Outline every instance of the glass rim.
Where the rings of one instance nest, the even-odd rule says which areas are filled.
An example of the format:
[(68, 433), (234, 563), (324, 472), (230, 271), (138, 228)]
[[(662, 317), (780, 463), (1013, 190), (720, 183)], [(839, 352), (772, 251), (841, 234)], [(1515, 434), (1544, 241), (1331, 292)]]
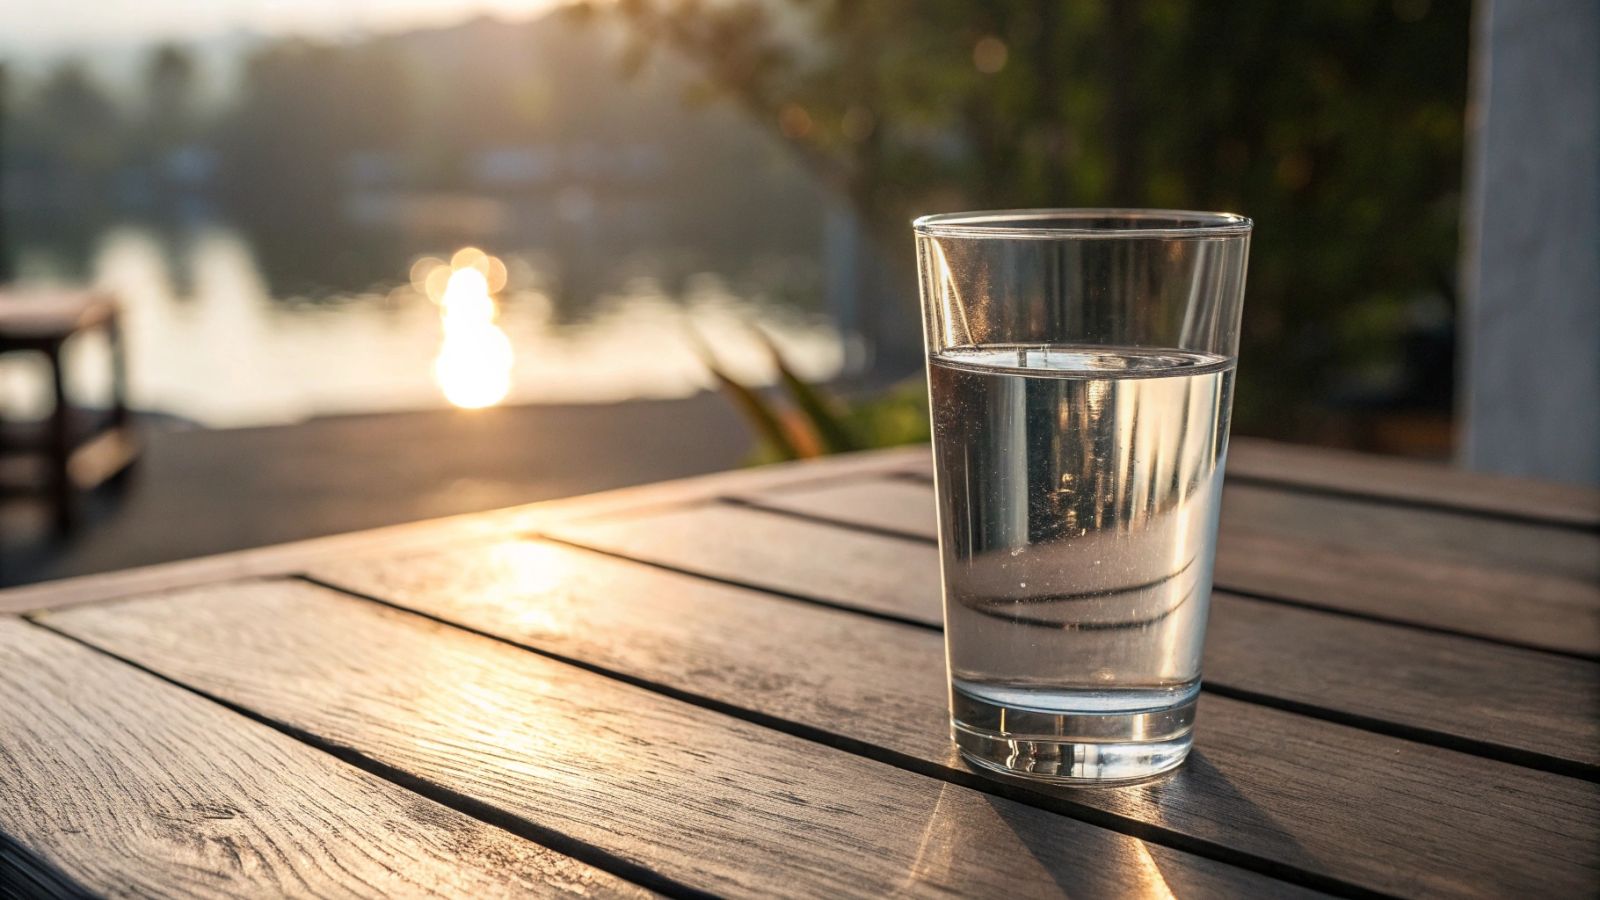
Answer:
[[(912, 221), (914, 233), (934, 237), (1025, 239), (1077, 238), (1082, 239), (1217, 239), (1249, 236), (1253, 228), (1252, 220), (1236, 213), (1164, 209), (1114, 208), (1039, 208), (959, 212), (924, 215)], [(1115, 219), (1121, 224), (1109, 227), (1071, 223)]]

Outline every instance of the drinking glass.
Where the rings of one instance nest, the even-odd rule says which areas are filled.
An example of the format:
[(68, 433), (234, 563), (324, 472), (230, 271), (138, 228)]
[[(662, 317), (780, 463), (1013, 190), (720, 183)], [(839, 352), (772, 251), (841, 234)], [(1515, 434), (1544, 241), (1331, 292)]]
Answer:
[(1105, 209), (997, 211), (926, 216), (915, 221), (932, 416), (952, 735), (963, 756), (980, 767), (1051, 781), (1100, 783), (1144, 778), (1177, 766), (1190, 751), (1211, 582), (1251, 221), (1228, 213)]

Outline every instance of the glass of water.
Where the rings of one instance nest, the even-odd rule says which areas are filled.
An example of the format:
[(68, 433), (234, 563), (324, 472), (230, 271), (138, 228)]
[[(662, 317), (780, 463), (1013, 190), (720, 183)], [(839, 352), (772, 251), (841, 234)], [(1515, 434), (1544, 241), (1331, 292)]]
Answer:
[(953, 739), (966, 759), (984, 768), (1051, 781), (1100, 783), (1144, 778), (1178, 766), (1190, 750), (1201, 668), (1251, 223), (1232, 214), (1152, 210), (1025, 210), (926, 216), (915, 221), (931, 397)]

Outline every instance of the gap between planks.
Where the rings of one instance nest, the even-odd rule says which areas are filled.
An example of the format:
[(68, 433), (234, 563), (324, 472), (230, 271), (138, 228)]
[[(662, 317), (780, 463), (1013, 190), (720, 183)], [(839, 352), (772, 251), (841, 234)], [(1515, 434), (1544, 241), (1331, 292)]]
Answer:
[[(1009, 786), (965, 773), (952, 779), (940, 766), (853, 738), (721, 701), (648, 678), (643, 678), (517, 640), (452, 619), (333, 583), (314, 578), (305, 580), (347, 596), (355, 596), (415, 616), (512, 646), (632, 685), (717, 711), (731, 714), (746, 721), (862, 755), (903, 768), (966, 786), (961, 779), (971, 779), (983, 791), (1012, 798), (1026, 797), (1026, 787), (1021, 795), (1014, 794)], [(1305, 879), (1303, 870), (1283, 869), (1283, 863), (1178, 833), (1176, 839), (1164, 838), (1154, 842), (1195, 852), (1309, 886), (1340, 893), (1362, 893), (1366, 891), (1339, 880), (1323, 881), (1318, 872)], [(1112, 829), (1151, 840), (1157, 834), (1142, 830), (1153, 827), (1133, 818), (1126, 826)], [(1097, 824), (1117, 822), (1102, 817), (1115, 814), (1092, 812), (1074, 817)]]
[(699, 501), (725, 490), (762, 490), (821, 486), (833, 482), (897, 475), (916, 469), (917, 448), (895, 448), (810, 460), (774, 464), (617, 489), (482, 512), (462, 514), (177, 561), (9, 587), (0, 589), (0, 615), (31, 613), (240, 578), (291, 575), (313, 561), (371, 551), (487, 542), (543, 524), (648, 509), (665, 509)]
[[(83, 609), (46, 615), (55, 626), (138, 666), (162, 673), (187, 688), (270, 721), (298, 736), (359, 753), (360, 762), (390, 767), (384, 777), (418, 778), (435, 787), (440, 780), (509, 814), (523, 812), (549, 825), (565, 821), (581, 834), (595, 834), (663, 872), (685, 873), (708, 888), (780, 883), (788, 868), (728, 877), (750, 871), (736, 859), (710, 849), (727, 845), (729, 828), (749, 828), (750, 849), (768, 848), (780, 865), (841, 849), (841, 842), (870, 851), (831, 876), (835, 881), (853, 872), (900, 879), (915, 830), (868, 841), (859, 817), (877, 811), (904, 814), (920, 822), (918, 811), (937, 796), (938, 808), (982, 832), (993, 815), (971, 816), (988, 808), (1003, 816), (1028, 807), (980, 803), (982, 795), (911, 772), (898, 773), (854, 754), (806, 750), (807, 742), (738, 725), (701, 706), (641, 692), (605, 673), (582, 672), (558, 659), (427, 616), (298, 579), (233, 583), (234, 596), (200, 590), (130, 601), (126, 607)], [(1046, 868), (1066, 862), (1084, 877), (1098, 870), (1088, 864), (1103, 834), (1111, 868), (1087, 881), (1112, 877), (1127, 848), (1184, 866), (1175, 873), (1182, 884), (1231, 883), (1234, 889), (1302, 893), (1292, 881), (1268, 881), (1250, 870), (1153, 844), (1145, 851), (1118, 833), (1040, 810), (1017, 819), (1018, 837), (1054, 835), (1061, 841)], [(414, 704), (380, 686), (419, 651), (440, 663), (473, 660), (457, 682), (440, 683), (446, 694), (465, 688), (473, 699), (490, 686), (509, 692), (543, 717), (546, 733), (520, 719), (502, 721), (500, 707)], [(552, 777), (572, 764), (597, 765), (607, 749), (640, 755), (644, 779), (600, 767), (575, 795), (534, 775), (539, 770)], [(233, 660), (243, 657), (250, 672), (294, 677), (312, 671), (351, 705), (333, 714), (270, 678), (235, 679)], [(644, 840), (638, 816), (646, 797), (671, 809), (673, 792), (700, 796), (687, 820)], [(777, 807), (802, 818), (815, 815), (811, 843), (796, 847), (766, 819), (775, 812), (767, 784), (785, 784), (793, 793)], [(193, 623), (201, 645), (217, 646), (220, 633), (249, 634), (265, 614), (272, 635), (245, 641), (235, 652), (189, 655), (185, 639), (172, 643), (185, 623)], [(927, 889), (975, 876), (986, 842), (957, 841), (949, 847), (974, 867), (929, 876), (910, 870)], [(749, 785), (734, 787), (716, 763), (741, 758), (759, 744), (772, 754)], [(863, 777), (859, 810), (838, 810), (829, 783), (806, 785), (801, 773), (828, 775), (843, 777), (840, 786)], [(593, 792), (615, 787), (625, 813), (620, 830), (589, 818)], [(327, 655), (315, 650), (339, 647), (338, 631), (367, 628), (368, 640)], [(615, 718), (629, 715), (628, 728), (642, 727), (656, 739), (619, 741)], [(438, 751), (429, 750), (446, 730), (466, 720), (480, 724)], [(749, 796), (748, 816), (727, 820), (727, 800)], [(528, 794), (504, 778), (518, 773), (543, 787)], [(1025, 848), (1012, 840), (987, 865), (992, 868)], [(582, 716), (585, 730), (556, 727), (565, 716)], [(400, 679), (414, 689), (434, 682), (416, 673)], [(661, 764), (670, 772), (692, 777), (656, 782)], [(703, 834), (700, 825), (713, 808), (719, 823)], [(1028, 874), (1030, 893), (1041, 888), (1038, 871)], [(503, 757), (478, 758), (491, 747), (505, 748)], [(327, 634), (318, 630), (330, 618), (342, 625)], [(697, 765), (682, 766), (691, 746)], [(892, 852), (881, 860), (871, 846)], [(721, 737), (706, 743), (707, 729)], [(519, 739), (541, 735), (526, 747)], [(870, 884), (849, 882), (865, 893)], [(586, 699), (574, 704), (568, 691)], [(599, 728), (586, 739), (578, 732)]]
[[(1225, 572), (1216, 579), (1216, 588), (1228, 593), (1405, 628), (1413, 628), (1590, 661), (1600, 660), (1600, 653), (1587, 650), (1592, 641), (1571, 636), (1569, 648), (1539, 641), (1533, 637), (1550, 631), (1530, 631), (1527, 638), (1486, 633), (1485, 629), (1457, 628), (1441, 622), (1436, 609), (1432, 617), (1401, 618), (1353, 605), (1339, 605), (1314, 596), (1289, 596), (1297, 585), (1283, 586), (1283, 572), (1248, 570), (1231, 577)], [(718, 495), (720, 503), (886, 538), (938, 546), (938, 537), (933, 529), (933, 499), (929, 493), (925, 511), (919, 506), (914, 524), (902, 511), (830, 511), (805, 498), (806, 490)], [(1547, 585), (1558, 589), (1554, 597), (1528, 599), (1533, 609), (1545, 612), (1571, 607), (1575, 615), (1595, 615), (1594, 605), (1600, 605), (1600, 589), (1587, 589), (1587, 577), (1600, 577), (1600, 540), (1591, 546), (1568, 542), (1562, 551), (1572, 557), (1565, 578), (1547, 578)], [(1251, 564), (1246, 547), (1263, 553), (1283, 542), (1282, 538), (1272, 538), (1266, 548), (1258, 548), (1263, 535), (1229, 524), (1229, 493), (1224, 493), (1224, 521), (1219, 539), (1219, 570)], [(1475, 567), (1464, 559), (1469, 553), (1469, 545), (1426, 554), (1439, 567)], [(1539, 572), (1518, 572), (1499, 564), (1484, 571), (1496, 579), (1518, 575), (1538, 579)], [(860, 487), (891, 487), (897, 479), (873, 479)], [(1419, 573), (1404, 573), (1407, 585), (1419, 586)], [(882, 499), (892, 508), (904, 498), (887, 497)], [(1495, 592), (1485, 588), (1486, 593), (1473, 595), (1480, 602)], [(1323, 546), (1307, 536), (1309, 549)], [(1594, 551), (1594, 561), (1583, 555)]]
[[(1600, 491), (1592, 488), (1454, 470), (1433, 464), (1311, 446), (1285, 444), (1268, 440), (1235, 437), (1230, 440), (1227, 482), (1274, 488), (1293, 493), (1359, 501), (1394, 507), (1450, 513), (1479, 519), (1562, 528), (1585, 533), (1600, 533)], [(889, 476), (931, 484), (934, 475), (930, 458), (909, 466)]]
[[(1238, 687), (1211, 678), (1203, 681), (1201, 690), (1251, 703), (1429, 745), (1592, 782), (1600, 782), (1600, 765), (1559, 757), (1533, 750), (1358, 713), (1276, 696), (1261, 691)], [(622, 550), (593, 544), (556, 532), (529, 532), (526, 536), (677, 574), (848, 613), (938, 632), (943, 628), (921, 617), (859, 606), (810, 593), (786, 589), (641, 556)], [(926, 544), (921, 538), (911, 538), (910, 543)], [(839, 526), (836, 522), (824, 521), (827, 526)], [(897, 539), (906, 539), (904, 535), (887, 535)], [(1360, 616), (1340, 616), (1361, 621)], [(1432, 629), (1420, 628), (1416, 630), (1432, 633)]]
[[(1384, 615), (1380, 613), (1277, 594), (1214, 580), (1215, 590), (1256, 600), (1332, 614), (1394, 627), (1447, 635), (1502, 646), (1555, 655), (1586, 662), (1600, 662), (1600, 654), (1553, 647), (1535, 642), (1485, 634), (1481, 632)], [(936, 537), (893, 526), (860, 521), (850, 518), (797, 509), (772, 502), (760, 496), (742, 494), (717, 496), (698, 503), (683, 504), (678, 508), (685, 509), (698, 505), (722, 504), (866, 534), (929, 546), (939, 545)], [(882, 480), (863, 476), (860, 481)], [(641, 515), (662, 511), (656, 508)]]
[[(860, 753), (863, 740), (871, 748), (867, 753), (874, 758), (904, 766), (908, 753), (917, 766), (937, 766), (933, 773), (949, 779), (953, 770), (955, 778), (962, 779), (972, 777), (963, 769), (951, 770), (948, 761), (941, 762), (942, 754), (927, 755), (926, 747), (916, 751), (902, 749), (897, 752), (897, 742), (873, 743), (879, 739), (871, 736), (872, 729), (843, 734), (825, 725), (806, 724), (810, 721), (827, 721), (827, 717), (809, 720), (802, 712), (798, 720), (794, 709), (773, 713), (775, 700), (779, 708), (785, 704), (775, 696), (770, 697), (761, 708), (753, 708), (741, 697), (729, 700), (718, 698), (715, 685), (704, 681), (705, 671), (726, 669), (730, 662), (703, 646), (696, 650), (686, 646), (680, 647), (677, 653), (687, 653), (696, 661), (691, 664), (693, 674), (680, 671), (682, 659), (677, 664), (662, 656), (658, 664), (663, 667), (659, 673), (651, 667), (642, 667), (636, 663), (631, 666), (632, 673), (617, 667), (629, 667), (620, 657), (631, 655), (620, 650), (610, 651), (601, 649), (609, 643), (603, 640), (598, 644), (587, 642), (570, 633), (570, 623), (560, 624), (577, 611), (578, 607), (567, 608), (568, 601), (559, 601), (553, 596), (549, 622), (541, 625), (530, 624), (523, 627), (531, 630), (531, 636), (525, 635), (514, 626), (508, 628), (496, 614), (502, 610), (511, 615), (511, 608), (501, 606), (512, 598), (508, 595), (502, 596), (509, 586), (496, 587), (494, 581), (480, 582), (470, 573), (480, 570), (473, 562), (478, 556), (461, 556), (453, 554), (437, 554), (438, 561), (419, 570), (415, 567), (423, 564), (417, 560), (400, 560), (400, 564), (367, 569), (369, 575), (376, 576), (379, 571), (400, 576), (400, 580), (391, 582), (384, 578), (375, 580), (358, 577), (362, 567), (339, 569), (331, 581), (322, 578), (316, 579), (316, 583), (333, 586), (335, 590), (356, 595), (387, 606), (391, 606), (419, 614), (430, 619), (457, 627), (464, 627), (478, 634), (502, 641), (532, 652), (575, 663), (581, 667), (633, 683), (721, 711), (731, 711), (746, 720), (769, 726), (773, 725), (773, 715), (782, 716), (780, 729), (810, 739), (823, 741), (841, 748)], [(580, 596), (593, 594), (592, 600), (582, 604), (582, 608), (598, 611), (593, 605), (597, 603), (608, 608), (617, 605), (619, 601), (599, 598), (638, 595), (642, 598), (649, 596), (663, 597), (675, 594), (669, 581), (652, 582), (651, 578), (663, 578), (664, 576), (641, 577), (649, 568), (633, 566), (625, 561), (606, 559), (603, 566), (598, 558), (592, 563), (602, 569), (619, 574), (630, 570), (641, 574), (628, 576), (622, 583), (604, 579), (591, 583), (587, 578), (579, 577), (571, 602), (578, 603)], [(788, 623), (787, 627), (779, 625), (782, 630), (811, 635), (810, 639), (820, 640), (819, 634), (812, 634), (808, 629), (822, 624), (832, 619), (837, 626), (848, 616), (815, 610), (804, 612), (810, 604), (794, 604), (792, 609), (777, 616), (776, 622)], [(1470, 783), (1486, 777), (1493, 781), (1494, 768), (1501, 763), (1485, 760), (1479, 760), (1463, 755), (1460, 762), (1451, 763), (1457, 768), (1456, 774), (1463, 783)], [(1384, 745), (1400, 743), (1389, 738), (1372, 735), (1365, 740), (1372, 745), (1361, 756), (1379, 763), (1374, 771), (1380, 773), (1386, 770), (1389, 754), (1403, 752), (1401, 747)], [(748, 672), (743, 675), (730, 674), (733, 684), (742, 683), (746, 677), (755, 677), (751, 690), (758, 692), (776, 688), (764, 687), (771, 684), (771, 677), (783, 681), (781, 673), (790, 669), (782, 665), (772, 670), (763, 664), (756, 666), (764, 675)], [(1367, 733), (1337, 725), (1324, 725), (1308, 730), (1311, 735), (1321, 734), (1325, 738), (1332, 738), (1342, 732), (1346, 735), (1337, 738), (1333, 744), (1347, 743)], [(723, 591), (702, 595), (698, 601), (718, 606), (733, 604), (725, 612), (745, 607), (740, 597), (728, 595), (747, 593), (743, 591)], [(1089, 791), (1073, 791), (1064, 799), (1057, 795), (1033, 801), (1037, 803), (1094, 803), (1094, 798), (1110, 796), (1103, 792)], [(1507, 769), (1504, 774), (1515, 777), (1513, 781), (1529, 786), (1542, 783), (1548, 785), (1557, 782), (1560, 778), (1530, 771), (1525, 775), (1518, 774), (1523, 770)], [(1430, 759), (1431, 755), (1443, 753), (1436, 761), (1446, 763), (1453, 754), (1418, 744), (1418, 750), (1404, 750), (1407, 759)], [(526, 555), (514, 552), (516, 542), (507, 542), (508, 555), (501, 559), (515, 568), (507, 571), (522, 572), (531, 560)], [(543, 553), (533, 557), (560, 569), (571, 563), (558, 561), (564, 556), (594, 556), (583, 551), (563, 549), (555, 558)], [(897, 696), (889, 685), (894, 679), (879, 677), (887, 673), (870, 674), (858, 671), (858, 680), (884, 685), (878, 690), (890, 691), (890, 696)], [(853, 722), (865, 707), (855, 707), (850, 697), (842, 697), (841, 714)], [(1308, 729), (1278, 720), (1267, 731), (1273, 733), (1297, 734)], [(741, 635), (751, 637), (743, 630), (752, 623), (741, 620), (741, 624), (734, 625), (729, 640), (742, 643)], [(592, 649), (586, 651), (581, 648), (573, 652), (584, 653), (584, 658), (574, 659), (573, 654), (552, 649), (575, 643)], [(902, 632), (908, 639), (913, 635), (918, 635), (917, 644), (924, 644), (930, 635), (926, 628)], [(642, 660), (655, 659), (660, 649), (653, 650), (646, 646), (635, 651), (643, 654)], [(552, 637), (547, 641), (541, 641), (537, 636), (543, 628), (554, 629), (551, 635), (568, 635), (568, 637)], [(1264, 720), (1256, 723), (1256, 727), (1264, 726), (1275, 717), (1284, 719), (1288, 715), (1274, 711), (1272, 715), (1260, 717)], [(1233, 701), (1215, 699), (1211, 701), (1219, 716), (1227, 707), (1217, 707)], [(1332, 755), (1328, 763), (1342, 767), (1340, 753), (1326, 750)], [(642, 609), (654, 609), (667, 601), (662, 599), (648, 601)], [(928, 744), (922, 738), (927, 737), (919, 731), (907, 747), (917, 744)], [(668, 634), (659, 635), (660, 639), (676, 646), (679, 640), (671, 636), (668, 628)], [(1205, 841), (1204, 829), (1194, 833), (1191, 820), (1189, 836)], [(632, 633), (627, 626), (619, 625), (618, 638)], [(1433, 796), (1438, 793), (1436, 784), (1433, 789), (1425, 789), (1420, 796)], [(888, 653), (897, 642), (890, 641), (882, 650)], [(692, 595), (686, 595), (682, 602), (695, 605)], [(1404, 771), (1402, 767), (1388, 773), (1394, 778)], [(1317, 770), (1315, 766), (1303, 771), (1301, 775), (1310, 775)], [(675, 678), (681, 682), (677, 686), (664, 682), (663, 677), (669, 681)], [(432, 572), (419, 580), (413, 580), (419, 572)], [(1388, 777), (1379, 781), (1387, 787), (1393, 787)], [(814, 685), (804, 691), (808, 694), (821, 689)], [(692, 586), (694, 579), (680, 582), (685, 587)], [(1237, 775), (1239, 770), (1231, 764), (1227, 769)], [(1397, 783), (1407, 783), (1415, 776), (1407, 776)], [(354, 589), (351, 584), (362, 584), (367, 589)], [(895, 707), (894, 700), (886, 699), (881, 701)], [(567, 589), (556, 589), (554, 594), (564, 594)], [(1239, 703), (1238, 708), (1248, 709), (1250, 705)], [(778, 614), (781, 608), (773, 606), (772, 613)], [(926, 712), (929, 708), (925, 703), (918, 706)], [(1168, 816), (1172, 815), (1178, 807), (1169, 808)], [(603, 618), (594, 625), (601, 626), (607, 619)], [(1223, 741), (1224, 747), (1232, 742), (1232, 738)], [(1271, 769), (1273, 759), (1264, 760)], [(654, 615), (666, 615), (659, 608)], [(894, 636), (886, 631), (882, 636), (887, 638)], [(461, 600), (445, 600), (459, 595)], [(480, 628), (476, 623), (491, 622)], [(435, 598), (432, 602), (422, 598), (425, 596)], [(464, 576), (467, 581), (454, 581)], [(1197, 765), (1205, 766), (1203, 758)], [(750, 597), (750, 602), (757, 602), (755, 597)], [(682, 627), (692, 627), (692, 621)], [(1188, 802), (1192, 802), (1197, 798), (1191, 796)], [(920, 757), (916, 756), (917, 751), (924, 754)], [(942, 714), (934, 718), (942, 720)], [(542, 617), (535, 621), (545, 622)], [(1186, 801), (1178, 800), (1180, 806)], [(649, 633), (647, 628), (640, 633)], [(894, 730), (894, 734), (905, 734)], [(944, 742), (936, 741), (941, 747)], [(930, 636), (937, 641), (937, 635)], [(1349, 754), (1348, 748), (1342, 753)], [(402, 571), (411, 575), (401, 575)], [(631, 616), (625, 621), (633, 621)], [(942, 698), (938, 705), (942, 708)], [(1299, 764), (1304, 765), (1304, 757)], [(804, 623), (807, 627), (798, 627)], [(1195, 776), (1203, 779), (1207, 776)]]
[[(70, 698), (60, 716), (41, 719), (62, 734), (114, 758), (118, 755), (93, 742), (98, 735), (126, 754), (118, 765), (96, 772), (62, 766), (61, 752), (36, 747), (59, 771), (34, 770), (31, 781), (45, 788), (19, 809), (21, 834), (0, 834), (0, 875), (12, 871), (64, 896), (95, 896), (101, 890), (225, 897), (245, 893), (305, 890), (343, 895), (383, 892), (371, 879), (396, 872), (380, 856), (385, 849), (409, 859), (409, 884), (393, 883), (389, 889), (423, 896), (458, 890), (532, 889), (535, 882), (547, 891), (645, 896), (647, 884), (670, 895), (703, 896), (639, 871), (630, 879), (524, 833), (501, 827), (451, 803), (417, 803), (438, 799), (361, 765), (345, 772), (345, 755), (55, 627), (26, 617), (0, 616), (0, 649), (72, 670), (45, 682), (58, 693), (97, 691), (140, 701), (134, 708), (113, 700), (107, 721)], [(207, 873), (207, 849), (233, 858), (254, 886)], [(25, 689), (35, 665), (10, 673)], [(152, 751), (178, 755), (161, 763), (147, 758)], [(118, 804), (157, 804), (155, 810), (118, 808)], [(27, 765), (9, 774), (29, 784)], [(165, 845), (162, 826), (182, 836)], [(44, 848), (24, 843), (29, 833), (45, 842)], [(167, 879), (164, 866), (181, 873), (183, 881)], [(264, 863), (256, 868), (244, 863), (257, 854)], [(122, 831), (102, 835), (89, 825)], [(241, 769), (260, 768), (256, 776), (243, 776)], [(122, 852), (104, 851), (108, 841)]]

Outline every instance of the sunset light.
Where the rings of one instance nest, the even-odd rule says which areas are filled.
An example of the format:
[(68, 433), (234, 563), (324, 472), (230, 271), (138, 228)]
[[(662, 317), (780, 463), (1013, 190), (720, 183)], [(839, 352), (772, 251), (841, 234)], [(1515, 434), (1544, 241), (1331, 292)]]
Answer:
[(1600, 0), (901, 0), (0, 0), (0, 897), (649, 896), (1570, 897), (1600, 893), (1600, 92)]
[(505, 285), (505, 267), (498, 259), (472, 247), (456, 252), (449, 264), (430, 259), (421, 260), (412, 270), (413, 281), (439, 305), (443, 338), (433, 365), (434, 378), (445, 398), (455, 407), (475, 410), (500, 404), (511, 390), (514, 353), (510, 340), (495, 322), (499, 309), (492, 293)]

